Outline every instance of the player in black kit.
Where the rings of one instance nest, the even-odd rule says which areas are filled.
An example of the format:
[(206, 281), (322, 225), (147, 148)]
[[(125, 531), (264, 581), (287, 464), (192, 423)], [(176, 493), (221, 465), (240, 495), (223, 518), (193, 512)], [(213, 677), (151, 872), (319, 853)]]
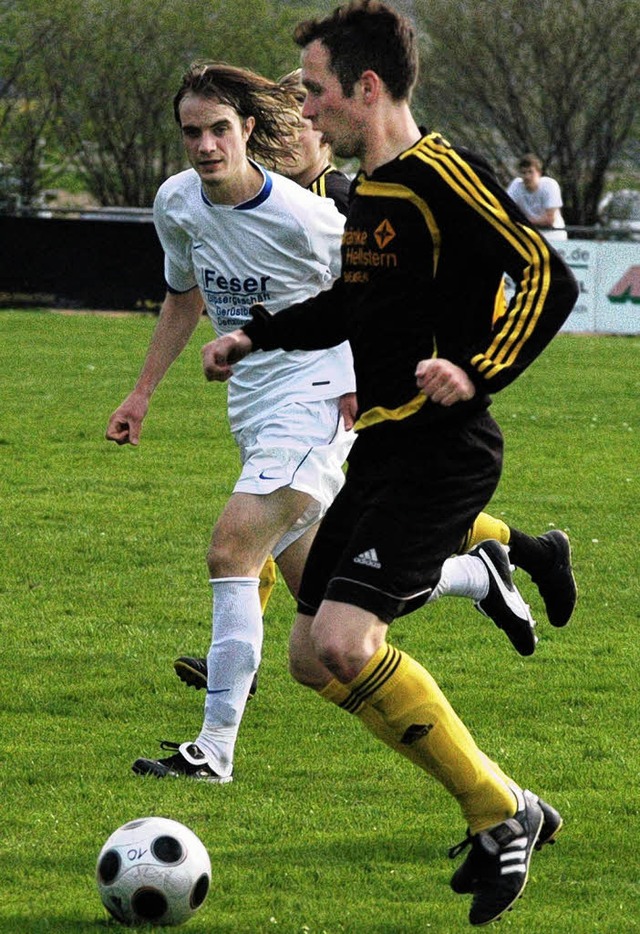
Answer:
[[(409, 104), (417, 76), (417, 43), (410, 21), (376, 0), (353, 0), (324, 19), (301, 23), (295, 37), (302, 50), (302, 79), (307, 92), (303, 113), (327, 138), (337, 156), (357, 157), (361, 164), (345, 228), (342, 275), (330, 290), (273, 317), (257, 306), (251, 324), (204, 347), (204, 363), (219, 372), (258, 348), (327, 348), (348, 339), (353, 350), (358, 394), (358, 436), (350, 455), (346, 483), (325, 516), (310, 552), (299, 592), (298, 613), (291, 638), (290, 660), (293, 677), (360, 719), (376, 736), (438, 780), (459, 804), (468, 829), (469, 856), (451, 879), (454, 891), (473, 895), (469, 920), (475, 926), (499, 919), (525, 889), (533, 848), (552, 839), (562, 823), (559, 813), (504, 773), (477, 745), (425, 667), (385, 641), (389, 623), (427, 602), (446, 558), (456, 549), (498, 485), (503, 443), (498, 425), (489, 414), (490, 394), (506, 387), (527, 368), (560, 328), (577, 299), (577, 282), (558, 254), (523, 219), (482, 159), (418, 128)], [(505, 272), (517, 285), (506, 311), (501, 305)]]

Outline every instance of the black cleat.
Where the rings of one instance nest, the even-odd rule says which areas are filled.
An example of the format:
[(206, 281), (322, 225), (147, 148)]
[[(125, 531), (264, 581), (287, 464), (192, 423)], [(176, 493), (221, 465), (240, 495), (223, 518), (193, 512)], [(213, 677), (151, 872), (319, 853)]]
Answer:
[(543, 813), (543, 823), (538, 840), (535, 846), (536, 850), (540, 850), (545, 844), (554, 845), (557, 837), (563, 826), (563, 819), (560, 813), (550, 805), (538, 797), (538, 804)]
[(487, 568), (489, 575), (489, 590), (487, 596), (474, 604), (479, 611), (494, 621), (499, 628), (503, 629), (519, 655), (528, 656), (533, 654), (538, 640), (534, 630), (536, 624), (527, 605), (513, 582), (507, 549), (495, 539), (481, 542), (469, 551), (469, 555), (480, 558)]
[(452, 859), (462, 852), (467, 845), (471, 844), (471, 851), (463, 864), (452, 879), (452, 888), (456, 877), (466, 880), (472, 887), (473, 898), (469, 916), (470, 923), (475, 926), (483, 925), (500, 919), (513, 905), (521, 895), (527, 883), (531, 856), (539, 838), (543, 823), (543, 813), (536, 796), (529, 791), (517, 792), (519, 808), (515, 816), (487, 830), (466, 838), (462, 843), (450, 850), (449, 854)]
[(570, 619), (577, 601), (577, 587), (571, 564), (571, 548), (568, 536), (562, 530), (552, 530), (540, 536), (538, 540), (545, 543), (553, 553), (550, 565), (541, 571), (531, 575), (533, 581), (536, 585), (544, 602), (547, 615), (550, 623), (557, 627), (565, 626)]
[[(136, 759), (131, 769), (138, 775), (150, 775), (157, 778), (172, 777), (183, 777), (195, 780), (218, 784), (230, 783), (233, 779), (232, 775), (224, 777), (219, 775), (212, 770), (198, 746), (194, 744), (179, 744), (161, 740), (161, 748), (176, 750), (175, 754), (164, 758), (155, 760), (143, 758)], [(187, 755), (183, 756), (182, 748)]]
[[(198, 690), (207, 688), (207, 662), (206, 658), (201, 658), (181, 656), (174, 661), (174, 669), (178, 677), (186, 684), (193, 687)], [(253, 698), (257, 691), (258, 676), (255, 672), (249, 691), (248, 699)]]
[(178, 677), (188, 686), (193, 686), (196, 690), (207, 689), (207, 660), (203, 658), (181, 656), (174, 661), (174, 669)]
[[(557, 835), (563, 827), (563, 819), (558, 811), (541, 799), (538, 799), (538, 804), (543, 814), (543, 821), (539, 836), (535, 846), (535, 850), (541, 850), (545, 844), (555, 844)], [(475, 880), (473, 873), (473, 865), (469, 865), (469, 859), (465, 861), (455, 872), (450, 881), (451, 887), (456, 894), (472, 894), (474, 890)], [(462, 843), (450, 851), (454, 857), (459, 854)], [(471, 842), (470, 835), (464, 843)]]

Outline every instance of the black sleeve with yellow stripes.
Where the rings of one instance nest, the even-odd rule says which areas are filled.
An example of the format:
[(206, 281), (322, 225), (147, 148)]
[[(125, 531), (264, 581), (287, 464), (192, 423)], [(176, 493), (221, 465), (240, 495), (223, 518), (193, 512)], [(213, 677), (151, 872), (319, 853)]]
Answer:
[(339, 345), (348, 339), (346, 320), (342, 303), (342, 284), (339, 278), (329, 290), (321, 292), (306, 301), (289, 307), (272, 315), (262, 304), (254, 304), (250, 310), (253, 319), (241, 328), (252, 341), (255, 348), (266, 350), (281, 348), (285, 350), (314, 350), (325, 349)]
[(463, 248), (474, 257), (476, 264), (484, 262), (496, 271), (506, 272), (515, 284), (515, 292), (504, 314), (495, 314), (490, 332), (477, 333), (456, 362), (464, 368), (478, 387), (488, 393), (498, 391), (514, 380), (540, 353), (562, 326), (578, 298), (578, 285), (571, 271), (559, 255), (536, 229), (528, 225), (525, 218), (500, 185), (486, 162), (466, 151), (457, 150), (436, 133), (422, 139), (412, 154), (430, 170), (445, 209), (442, 213), (444, 223), (464, 229)]
[(546, 242), (540, 234), (533, 232), (533, 236), (528, 237), (528, 255), (526, 264), (508, 270), (516, 285), (516, 291), (504, 315), (496, 318), (488, 340), (484, 345), (470, 350), (468, 360), (462, 365), (477, 386), (490, 393), (500, 390), (513, 381), (543, 350), (560, 329), (578, 298), (578, 285), (571, 271), (560, 257)]

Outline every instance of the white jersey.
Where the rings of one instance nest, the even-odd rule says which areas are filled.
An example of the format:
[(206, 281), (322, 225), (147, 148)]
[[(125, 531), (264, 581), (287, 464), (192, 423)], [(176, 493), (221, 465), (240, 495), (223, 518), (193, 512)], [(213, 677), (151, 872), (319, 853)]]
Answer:
[[(198, 175), (192, 168), (167, 179), (159, 189), (154, 206), (154, 221), (165, 255), (165, 278), (170, 291), (183, 292), (199, 286), (210, 318), (217, 335), (228, 333), (250, 321), (250, 305), (260, 301), (272, 314), (330, 287), (341, 271), (340, 249), (344, 219), (331, 200), (319, 197), (292, 181), (258, 167), (263, 175), (263, 186), (255, 198), (237, 205), (212, 204), (206, 197)], [(236, 364), (229, 383), (228, 404), (230, 424), (235, 429), (261, 420), (266, 413), (290, 402), (335, 398), (356, 388), (350, 346), (344, 345), (320, 351), (258, 351)]]
[(534, 191), (529, 191), (521, 178), (515, 178), (509, 185), (507, 189), (508, 194), (528, 217), (538, 217), (545, 211), (551, 209), (555, 211), (552, 229), (565, 229), (565, 223), (560, 210), (563, 205), (560, 186), (556, 180), (547, 176), (540, 176), (538, 188)]

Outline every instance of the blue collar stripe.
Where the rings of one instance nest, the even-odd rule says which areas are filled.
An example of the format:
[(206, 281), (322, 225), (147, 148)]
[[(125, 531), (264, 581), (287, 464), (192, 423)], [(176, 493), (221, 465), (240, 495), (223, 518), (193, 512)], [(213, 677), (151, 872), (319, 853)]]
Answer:
[(263, 203), (270, 195), (273, 185), (273, 180), (270, 174), (266, 170), (262, 169), (264, 177), (264, 183), (261, 189), (255, 197), (234, 207), (234, 210), (244, 211), (254, 209)]
[[(264, 181), (260, 190), (256, 196), (249, 200), (234, 206), (234, 210), (244, 211), (254, 209), (263, 203), (269, 196), (272, 190), (273, 184), (272, 176), (262, 167), (254, 163), (258, 169), (262, 172)], [(201, 196), (205, 204), (211, 207), (216, 207), (208, 198), (202, 186), (201, 187)]]

